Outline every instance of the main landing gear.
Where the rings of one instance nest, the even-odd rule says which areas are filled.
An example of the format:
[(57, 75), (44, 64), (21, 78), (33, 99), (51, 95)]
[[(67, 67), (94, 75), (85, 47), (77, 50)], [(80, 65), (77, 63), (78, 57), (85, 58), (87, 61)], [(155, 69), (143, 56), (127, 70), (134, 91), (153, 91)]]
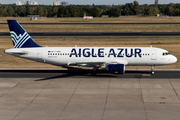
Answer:
[(96, 76), (97, 74), (97, 72), (98, 68), (96, 67), (94, 67), (92, 73), (91, 74), (92, 76)]
[(151, 74), (154, 75), (155, 74), (154, 70), (154, 66), (151, 66)]

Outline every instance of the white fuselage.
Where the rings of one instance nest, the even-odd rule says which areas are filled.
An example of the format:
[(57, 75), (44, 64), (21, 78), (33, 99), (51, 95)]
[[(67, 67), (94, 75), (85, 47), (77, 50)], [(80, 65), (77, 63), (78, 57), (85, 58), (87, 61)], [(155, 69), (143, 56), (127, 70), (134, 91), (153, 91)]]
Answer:
[(165, 50), (160, 48), (148, 47), (37, 47), (35, 48), (17, 48), (9, 49), (5, 50), (5, 53), (24, 58), (32, 60), (46, 63), (61, 66), (73, 65), (84, 66), (99, 67), (104, 64), (97, 64), (100, 63), (118, 63), (123, 64), (127, 66), (144, 66), (148, 65), (149, 66), (166, 65), (174, 63), (178, 60), (175, 56), (171, 55)]

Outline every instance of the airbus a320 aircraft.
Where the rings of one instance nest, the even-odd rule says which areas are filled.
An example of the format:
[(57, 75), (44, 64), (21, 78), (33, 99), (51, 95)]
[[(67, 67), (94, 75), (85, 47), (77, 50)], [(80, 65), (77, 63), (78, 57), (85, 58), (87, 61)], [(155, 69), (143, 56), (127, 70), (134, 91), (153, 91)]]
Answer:
[(164, 65), (166, 65), (174, 63), (177, 61), (177, 58), (164, 49), (151, 47), (44, 47), (40, 46), (33, 41), (33, 40), (28, 34), (19, 24), (16, 20), (8, 20), (8, 23), (14, 47), (15, 48), (5, 50), (5, 53), (19, 57), (28, 59), (40, 62), (66, 67), (71, 66), (75, 66), (94, 67), (93, 70), (92, 74), (96, 76), (96, 70), (100, 68), (100, 69), (107, 70), (110, 72), (115, 73), (124, 73), (125, 71), (125, 66), (151, 66), (151, 71), (153, 75), (154, 73), (153, 66)]

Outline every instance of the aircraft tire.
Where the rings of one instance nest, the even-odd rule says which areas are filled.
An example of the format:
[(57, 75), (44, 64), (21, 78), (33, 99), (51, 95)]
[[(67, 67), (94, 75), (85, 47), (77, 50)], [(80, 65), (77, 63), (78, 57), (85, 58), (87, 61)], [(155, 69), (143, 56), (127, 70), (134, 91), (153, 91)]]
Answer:
[(92, 76), (96, 76), (97, 74), (98, 73), (94, 71), (92, 72), (91, 73)]

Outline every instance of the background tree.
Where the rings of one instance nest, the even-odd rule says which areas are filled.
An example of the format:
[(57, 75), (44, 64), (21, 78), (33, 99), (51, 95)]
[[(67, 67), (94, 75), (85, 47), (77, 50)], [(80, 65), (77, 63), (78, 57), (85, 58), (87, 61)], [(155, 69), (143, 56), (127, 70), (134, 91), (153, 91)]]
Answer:
[(174, 11), (174, 7), (173, 9), (174, 4), (172, 3), (170, 3), (167, 7), (167, 15), (172, 16)]
[(58, 9), (59, 8), (55, 7), (53, 9), (53, 17), (57, 17)]
[(59, 8), (57, 13), (57, 17), (64, 17), (65, 16), (64, 13), (65, 15), (65, 10), (66, 10), (65, 6), (63, 6)]
[(83, 9), (81, 8), (83, 7), (79, 7), (76, 9), (77, 17), (83, 17), (84, 13)]
[(133, 14), (135, 15), (139, 14), (139, 3), (136, 1), (134, 1), (133, 4), (134, 5), (133, 10)]
[(43, 17), (47, 17), (48, 13), (46, 8), (43, 8)]
[(144, 15), (149, 15), (149, 13), (150, 5), (149, 7), (146, 3), (146, 5), (144, 5)]
[(155, 15), (159, 14), (159, 10), (157, 6), (151, 6), (148, 11), (148, 15)]
[(4, 11), (3, 6), (0, 5), (0, 17), (3, 17), (4, 15)]
[(160, 12), (160, 14), (166, 14), (166, 6), (164, 5), (158, 5), (158, 8)]
[(17, 6), (16, 9), (17, 10), (15, 10), (18, 15), (19, 16), (24, 17), (22, 16), (26, 16), (26, 7), (22, 6)]
[(95, 6), (89, 5), (80, 5), (60, 6), (55, 6), (45, 5), (31, 6), (27, 5), (21, 6), (16, 6), (15, 4), (11, 5), (0, 5), (0, 16), (5, 16), (3, 17), (10, 16), (19, 16), (23, 17), (29, 15), (38, 15), (46, 17), (83, 17), (84, 13), (85, 12), (87, 16), (90, 16), (99, 17), (103, 15), (107, 15), (113, 17), (119, 16), (119, 12), (121, 16), (122, 15), (139, 15), (137, 14), (146, 15), (153, 15), (160, 14), (174, 16), (180, 16), (180, 4), (173, 4), (173, 3), (166, 5), (146, 5), (148, 4), (141, 5), (136, 1), (135, 1), (131, 3), (127, 3), (124, 5), (116, 5), (112, 6), (100, 5), (93, 5)]
[(174, 8), (174, 16), (180, 16), (180, 9), (176, 8), (175, 10)]
[(47, 11), (47, 17), (54, 17), (53, 10), (52, 6), (48, 6), (46, 7)]
[(108, 16), (111, 17), (119, 17), (121, 15), (121, 11), (116, 7), (112, 7), (108, 12)]
[(69, 15), (66, 16), (68, 17), (77, 17), (77, 12), (75, 7), (73, 6), (67, 6), (67, 8)]
[(8, 6), (7, 9), (7, 16), (13, 16), (15, 11), (14, 10), (12, 6)]
[(38, 6), (37, 9), (37, 15), (43, 16), (44, 14), (43, 8), (40, 6)]
[(140, 15), (144, 15), (145, 13), (144, 6), (139, 6), (139, 13)]
[(101, 16), (101, 12), (102, 12), (98, 7), (94, 7), (93, 6), (91, 15), (94, 17), (100, 17)]
[(35, 9), (34, 7), (28, 7), (26, 13), (26, 15), (34, 15)]
[(131, 3), (126, 3), (123, 7), (123, 11), (122, 15), (126, 15), (124, 16), (128, 15), (126, 16), (130, 15), (133, 15), (133, 4)]

